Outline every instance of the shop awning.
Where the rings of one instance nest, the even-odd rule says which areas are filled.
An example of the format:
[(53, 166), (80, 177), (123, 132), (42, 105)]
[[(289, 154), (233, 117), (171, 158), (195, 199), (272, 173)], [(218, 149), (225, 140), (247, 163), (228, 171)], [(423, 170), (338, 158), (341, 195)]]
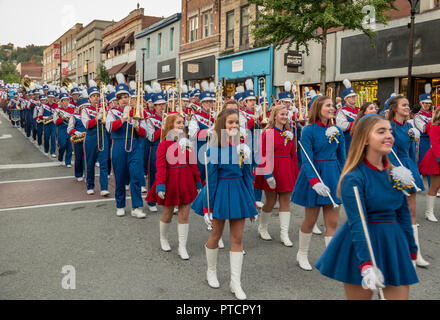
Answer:
[(109, 68), (108, 72), (110, 75), (115, 75), (120, 72), (122, 68), (123, 68), (128, 64), (126, 63), (121, 63), (123, 64), (119, 64), (114, 66), (110, 69)]
[(123, 67), (120, 72), (125, 75), (135, 75), (136, 73), (136, 63), (135, 61), (133, 62), (127, 63), (126, 66)]
[(103, 53), (107, 53), (108, 49), (108, 48), (110, 45), (111, 44), (106, 44), (101, 50), (100, 52)]
[(111, 43), (111, 45), (106, 49), (109, 50), (110, 50), (115, 48), (123, 43), (124, 37), (122, 37), (118, 39)]
[(134, 32), (131, 33), (124, 38), (123, 42), (124, 44), (134, 40)]

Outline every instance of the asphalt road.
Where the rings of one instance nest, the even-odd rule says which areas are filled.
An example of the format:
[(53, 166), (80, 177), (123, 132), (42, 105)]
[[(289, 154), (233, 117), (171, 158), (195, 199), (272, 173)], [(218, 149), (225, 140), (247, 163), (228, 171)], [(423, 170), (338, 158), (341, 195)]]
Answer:
[[(187, 248), (190, 255), (190, 261), (183, 261), (177, 254), (177, 220), (175, 215), (170, 232), (171, 253), (161, 252), (159, 241), (159, 223), (160, 213), (148, 213), (147, 218), (140, 221), (128, 215), (121, 218), (116, 216), (114, 200), (97, 196), (90, 203), (85, 193), (85, 185), (73, 179), (73, 169), (57, 165), (56, 161), (44, 155), (19, 129), (13, 128), (4, 117), (0, 116), (0, 137), (12, 136), (0, 140), (0, 204), (0, 299), (101, 299), (236, 300), (229, 290), (229, 229), (225, 229), (224, 240), (226, 248), (220, 250), (217, 268), (221, 288), (211, 289), (205, 280), (206, 266), (204, 245), (209, 235), (202, 218), (194, 214), (190, 214), (190, 231)], [(304, 212), (304, 208), (291, 204), (292, 217), (289, 233), (294, 246), (290, 248), (284, 247), (279, 240), (279, 223), (277, 212), (272, 216), (269, 231), (274, 240), (267, 242), (258, 238), (257, 225), (246, 221), (244, 240), (245, 255), (242, 276), (242, 286), (250, 300), (279, 300), (341, 300), (345, 298), (342, 284), (324, 277), (315, 269), (309, 272), (302, 270), (294, 263), (298, 246), (298, 233)], [(427, 269), (416, 268), (421, 283), (411, 286), (410, 299), (440, 299), (440, 248), (439, 223), (431, 223), (424, 219), (425, 191), (417, 195), (417, 210), (422, 254), (431, 264)], [(324, 250), (324, 235), (313, 235), (308, 259), (313, 264)], [(64, 266), (72, 266), (75, 271), (75, 289), (63, 289), (67, 277), (73, 276), (72, 269), (66, 274), (61, 273)], [(28, 164), (45, 164), (53, 162), (53, 167), (24, 168)], [(345, 214), (341, 209), (340, 226), (346, 221)], [(324, 231), (322, 215), (318, 225)], [(24, 200), (17, 203), (17, 194)], [(7, 197), (3, 195), (14, 192), (14, 196)], [(440, 209), (440, 199), (436, 206)]]

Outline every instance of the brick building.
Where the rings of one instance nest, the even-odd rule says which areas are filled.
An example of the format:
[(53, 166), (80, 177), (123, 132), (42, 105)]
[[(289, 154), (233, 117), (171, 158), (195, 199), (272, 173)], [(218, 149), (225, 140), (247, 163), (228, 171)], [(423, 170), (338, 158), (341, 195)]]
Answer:
[(216, 81), (217, 76), (216, 59), (219, 55), (221, 34), (220, 27), (221, 0), (182, 0), (182, 5), (181, 28), (180, 57), (181, 83), (185, 83), (194, 87), (195, 83), (199, 83), (203, 80)]

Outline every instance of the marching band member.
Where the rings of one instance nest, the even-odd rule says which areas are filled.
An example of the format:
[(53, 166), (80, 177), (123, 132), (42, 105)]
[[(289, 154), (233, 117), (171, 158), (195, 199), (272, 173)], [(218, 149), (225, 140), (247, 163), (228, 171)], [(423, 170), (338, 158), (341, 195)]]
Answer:
[[(100, 173), (99, 180), (100, 182), (101, 196), (109, 196), (108, 185), (108, 166), (109, 142), (106, 133), (102, 134), (101, 131), (106, 129), (102, 124), (104, 101), (101, 107), (99, 103), (100, 96), (100, 92), (94, 81), (90, 79), (88, 91), (83, 91), (83, 97), (89, 97), (90, 104), (84, 106), (81, 110), (81, 120), (86, 130), (86, 136), (84, 142), (84, 149), (86, 169), (87, 194), (91, 195), (94, 194), (95, 178), (95, 164), (98, 160), (99, 164)], [(103, 151), (98, 150), (98, 138), (101, 146), (104, 147)], [(98, 135), (98, 129), (99, 131), (99, 138)]]
[(73, 115), (69, 120), (67, 131), (71, 136), (75, 135), (78, 139), (83, 137), (83, 140), (74, 144), (75, 161), (74, 168), (74, 173), (75, 177), (79, 182), (83, 181), (84, 172), (85, 167), (84, 144), (84, 138), (86, 134), (86, 129), (83, 124), (81, 118), (81, 109), (89, 105), (88, 95), (77, 100), (77, 106)]
[(440, 188), (440, 164), (439, 166), (440, 158), (440, 108), (437, 108), (434, 112), (431, 123), (428, 128), (428, 132), (430, 140), (430, 149), (426, 153), (419, 165), (419, 170), (421, 174), (429, 176), (431, 182), (426, 197), (426, 207), (425, 216), (428, 221), (434, 222), (438, 222), (438, 221), (434, 214), (434, 207), (437, 192)]
[(241, 287), (241, 272), (243, 260), (243, 246), (242, 241), (245, 219), (249, 218), (254, 221), (258, 213), (255, 203), (251, 167), (251, 153), (249, 147), (244, 144), (239, 144), (240, 140), (239, 119), (236, 111), (229, 109), (224, 109), (218, 116), (215, 126), (213, 136), (206, 154), (207, 159), (208, 177), (207, 183), (191, 206), (196, 214), (203, 215), (208, 226), (213, 228), (205, 247), (207, 262), (207, 276), (208, 284), (215, 289), (219, 287), (216, 270), (218, 250), (218, 242), (222, 235), (226, 220), (229, 220), (230, 228), (231, 248), (230, 255), (231, 277), (230, 288), (232, 293), (235, 293), (236, 298), (242, 300), (247, 298)]
[[(391, 151), (394, 140), (390, 123), (377, 115), (368, 115), (359, 121), (338, 186), (338, 192), (342, 197), (348, 220), (337, 232), (331, 242), (317, 262), (315, 266), (322, 274), (330, 278), (343, 282), (347, 300), (372, 299), (373, 291), (382, 288), (386, 299), (409, 299), (409, 285), (419, 282), (413, 265), (417, 255), (417, 246), (414, 240), (413, 231), (411, 227), (411, 217), (406, 196), (393, 185), (391, 175), (395, 175), (387, 156)], [(361, 223), (360, 215), (353, 189), (354, 185), (358, 188), (376, 262), (378, 268), (373, 268), (366, 240)]]
[(364, 102), (360, 108), (355, 120), (350, 131), (351, 135), (355, 134), (354, 133), (355, 128), (360, 119), (369, 114), (377, 114), (378, 110), (377, 106), (372, 102)]
[[(302, 164), (292, 196), (292, 202), (301, 206), (305, 207), (305, 216), (299, 232), (299, 248), (296, 259), (302, 269), (307, 270), (313, 270), (308, 260), (308, 251), (313, 229), (318, 217), (320, 209), (323, 209), (325, 228), (325, 244), (328, 245), (337, 228), (339, 211), (333, 208), (332, 203), (328, 195), (330, 194), (336, 203), (340, 205), (341, 201), (336, 195), (336, 189), (339, 176), (345, 160), (345, 147), (344, 136), (339, 128), (330, 125), (336, 110), (331, 99), (326, 96), (320, 96), (314, 100), (311, 108), (308, 126), (304, 127), (300, 141), (306, 153), (302, 153)], [(323, 182), (321, 182), (308, 159), (307, 155), (319, 174)]]
[(265, 191), (266, 202), (262, 209), (258, 231), (262, 240), (272, 240), (267, 229), (272, 212), (278, 196), (280, 204), (279, 210), (280, 228), (280, 238), (282, 243), (286, 246), (290, 247), (293, 245), (289, 238), (288, 233), (290, 221), (290, 200), (298, 174), (298, 170), (295, 145), (289, 122), (288, 110), (285, 105), (278, 105), (272, 109), (269, 121), (261, 136), (261, 160), (256, 172), (255, 188)]
[(40, 91), (42, 87), (39, 84), (34, 91), (33, 98), (33, 102), (32, 100), (33, 106), (31, 111), (32, 131), (32, 137), (34, 141), (34, 144), (37, 144), (37, 136), (38, 128), (36, 120), (36, 115), (38, 112), (37, 108), (40, 103), (39, 101), (39, 97)]
[[(146, 214), (142, 211), (143, 203), (141, 192), (141, 181), (144, 175), (139, 175), (143, 167), (143, 143), (142, 139), (145, 138), (146, 132), (145, 120), (141, 118), (140, 120), (132, 120), (135, 113), (135, 107), (129, 105), (129, 89), (122, 74), (117, 74), (116, 78), (118, 82), (116, 89), (116, 98), (118, 102), (118, 106), (111, 109), (108, 113), (106, 120), (106, 127), (113, 141), (112, 154), (112, 162), (116, 185), (115, 194), (117, 211), (116, 212), (117, 216), (125, 216), (126, 194), (125, 186), (128, 178), (130, 182), (130, 190), (132, 201), (132, 207), (131, 216), (138, 218), (146, 218)], [(128, 152), (127, 148), (131, 148), (131, 152)], [(133, 136), (129, 135), (133, 131)]]
[(62, 163), (64, 157), (64, 153), (66, 153), (65, 157), (65, 161), (66, 167), (71, 168), (72, 150), (72, 145), (70, 141), (70, 136), (67, 130), (70, 119), (75, 111), (75, 106), (69, 103), (70, 98), (67, 92), (64, 88), (61, 88), (60, 103), (59, 107), (55, 110), (54, 115), (54, 122), (57, 127), (57, 133), (59, 149), (58, 161)]
[(350, 132), (353, 124), (356, 118), (358, 111), (356, 107), (356, 91), (352, 88), (351, 83), (348, 79), (344, 79), (343, 83), (346, 88), (342, 91), (342, 95), (344, 100), (343, 106), (337, 112), (336, 121), (336, 125), (344, 132), (346, 152), (347, 154), (351, 141), (351, 136)]
[[(148, 164), (149, 168), (148, 173), (148, 184), (150, 191), (155, 181), (157, 169), (156, 170), (157, 151), (160, 140), (161, 135), (162, 121), (166, 116), (165, 111), (166, 103), (165, 96), (162, 94), (160, 84), (156, 82), (153, 85), (153, 93), (151, 97), (152, 101), (154, 105), (155, 111), (153, 115), (147, 119), (146, 123), (147, 129), (147, 134), (146, 136), (149, 141), (149, 153)], [(156, 203), (148, 202), (149, 212), (157, 212), (157, 208)]]
[(201, 111), (194, 112), (190, 120), (188, 129), (189, 133), (190, 140), (195, 141), (197, 145), (196, 146), (196, 151), (198, 167), (200, 173), (202, 184), (205, 180), (205, 167), (204, 160), (201, 155), (205, 153), (207, 147), (206, 143), (212, 127), (215, 121), (211, 114), (212, 107), (215, 100), (215, 93), (209, 91), (209, 85), (207, 81), (203, 81), (202, 84), (203, 91), (200, 95), (201, 107)]
[(380, 115), (385, 116), (383, 117), (387, 118), (387, 116), (389, 109), (389, 104), (392, 99), (398, 95), (396, 93), (392, 93), (389, 98), (385, 101), (384, 105), (384, 109), (380, 112)]
[(420, 110), (414, 117), (414, 127), (421, 132), (419, 143), (418, 158), (417, 162), (419, 165), (422, 161), (424, 156), (431, 146), (430, 139), (428, 132), (429, 127), (428, 123), (432, 120), (432, 106), (431, 85), (426, 83), (425, 88), (425, 94), (420, 94), (419, 99)]
[[(54, 113), (58, 106), (55, 102), (55, 98), (56, 92), (54, 87), (50, 87), (47, 94), (48, 100), (47, 104), (43, 104), (43, 119), (46, 123), (43, 122), (44, 126), (43, 130), (44, 132), (44, 152), (47, 156), (49, 151), (50, 151), (51, 157), (56, 159), (56, 153), (55, 155), (56, 147), (56, 136), (55, 125), (53, 122), (53, 117)], [(50, 145), (50, 150), (49, 149)]]
[(168, 240), (168, 233), (172, 218), (174, 208), (178, 206), (178, 237), (179, 241), (178, 254), (183, 260), (189, 259), (186, 247), (189, 227), (188, 222), (188, 218), (191, 204), (197, 196), (198, 191), (202, 188), (199, 172), (196, 163), (196, 157), (190, 142), (185, 136), (184, 118), (178, 112), (167, 116), (165, 123), (164, 129), (161, 133), (161, 141), (158, 147), (157, 154), (157, 168), (156, 179), (146, 198), (147, 201), (156, 203), (163, 206), (162, 216), (160, 220), (160, 243), (163, 251), (170, 251), (171, 249)]
[[(392, 131), (394, 138), (394, 149), (399, 160), (395, 158), (393, 153), (390, 156), (390, 161), (395, 166), (399, 166), (400, 162), (401, 162), (403, 166), (410, 170), (414, 178), (415, 185), (423, 191), (424, 187), (423, 182), (418, 170), (416, 156), (416, 142), (420, 136), (420, 132), (407, 122), (408, 117), (410, 113), (410, 108), (408, 100), (403, 96), (400, 95), (393, 98), (390, 102), (389, 107), (389, 111), (387, 115), (387, 119), (390, 120)], [(419, 248), (417, 259), (417, 265), (424, 268), (430, 264), (423, 259), (420, 250), (416, 220), (416, 188), (413, 187), (407, 191), (409, 193), (408, 200), (408, 204), (411, 214), (412, 224), (416, 243)]]
[(44, 109), (44, 105), (46, 105), (48, 101), (47, 97), (44, 95), (44, 91), (40, 89), (40, 93), (39, 98), (40, 102), (38, 106), (35, 108), (37, 124), (37, 142), (39, 146), (42, 146), (43, 140), (43, 134), (44, 126), (43, 121)]
[(78, 106), (79, 92), (80, 94), (78, 84), (74, 82), (72, 85), (72, 89), (70, 91), (71, 96), (70, 99), (69, 103), (76, 107)]

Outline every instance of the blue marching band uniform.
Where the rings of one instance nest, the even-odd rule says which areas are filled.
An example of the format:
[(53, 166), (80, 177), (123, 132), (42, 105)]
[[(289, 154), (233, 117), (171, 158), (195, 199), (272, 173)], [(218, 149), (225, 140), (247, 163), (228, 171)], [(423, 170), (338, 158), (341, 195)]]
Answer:
[[(99, 162), (101, 196), (109, 195), (109, 166), (113, 168), (115, 183), (116, 214), (124, 217), (126, 204), (126, 186), (130, 185), (132, 217), (144, 218), (142, 193), (151, 189), (155, 182), (157, 153), (166, 116), (167, 93), (156, 83), (145, 87), (143, 100), (144, 112), (140, 120), (133, 120), (133, 106), (120, 102), (124, 94), (135, 100), (136, 92), (126, 84), (123, 75), (117, 75), (118, 85), (107, 89), (106, 100), (92, 103), (91, 95), (100, 95), (100, 89), (93, 81), (86, 87), (74, 85), (70, 91), (46, 85), (37, 85), (21, 93), (18, 87), (0, 83), (0, 101), (7, 101), (9, 110), (22, 109), (11, 124), (22, 126), (28, 138), (32, 137), (36, 145), (43, 145), (45, 154), (56, 157), (57, 140), (59, 145), (58, 159), (70, 168), (74, 151), (74, 177), (79, 181), (85, 180), (87, 194), (95, 194), (95, 165)], [(329, 139), (327, 132), (331, 124), (325, 125), (319, 121), (310, 125), (307, 118), (299, 122), (299, 111), (295, 104), (295, 88), (286, 85), (278, 97), (280, 102), (287, 106), (295, 140), (300, 141), (306, 153), (296, 144), (299, 174), (294, 185), (291, 202), (304, 207), (321, 207), (333, 204), (330, 198), (316, 192), (314, 186), (322, 182), (326, 185), (335, 203), (344, 205), (348, 220), (335, 234), (315, 266), (323, 275), (345, 283), (360, 285), (362, 281), (362, 269), (371, 264), (352, 186), (359, 189), (378, 268), (382, 272), (385, 285), (399, 286), (417, 283), (418, 279), (411, 259), (416, 259), (419, 248), (412, 225), (406, 196), (392, 186), (386, 170), (380, 171), (365, 160), (356, 168), (345, 176), (342, 182), (340, 197), (336, 193), (339, 180), (351, 142), (351, 128), (359, 110), (350, 101), (357, 95), (349, 80), (344, 80), (343, 105), (336, 115), (336, 139)], [(262, 207), (261, 190), (255, 188), (256, 169), (259, 159), (259, 149), (253, 148), (256, 139), (261, 138), (259, 129), (264, 129), (261, 104), (246, 108), (248, 101), (257, 99), (252, 81), (248, 79), (246, 89), (238, 87), (234, 98), (240, 106), (238, 112), (243, 144), (247, 144), (251, 153), (243, 159), (237, 146), (218, 147), (207, 143), (212, 134), (216, 116), (209, 104), (217, 99), (214, 87), (202, 83), (202, 91), (199, 86), (183, 93), (190, 104), (184, 110), (186, 129), (197, 159), (197, 165), (203, 187), (191, 206), (197, 216), (208, 214), (207, 189), (213, 218), (221, 220), (252, 218), (258, 214), (258, 208)], [(417, 167), (431, 146), (428, 133), (433, 110), (423, 108), (414, 116), (414, 127), (407, 122), (403, 124), (390, 120), (395, 140), (393, 148), (400, 162), (390, 153), (388, 166), (403, 166), (410, 170), (418, 188), (425, 189)], [(421, 103), (433, 103), (428, 89), (419, 99)], [(413, 129), (421, 132), (419, 143), (409, 133)], [(150, 212), (157, 211), (156, 203), (148, 202)], [(320, 94), (312, 93), (308, 108)], [(308, 245), (300, 244), (301, 248), (307, 257)], [(127, 151), (126, 132), (132, 148)], [(208, 184), (206, 185), (205, 164), (208, 170)], [(204, 162), (205, 151), (209, 163)], [(310, 161), (319, 173), (318, 177)]]

